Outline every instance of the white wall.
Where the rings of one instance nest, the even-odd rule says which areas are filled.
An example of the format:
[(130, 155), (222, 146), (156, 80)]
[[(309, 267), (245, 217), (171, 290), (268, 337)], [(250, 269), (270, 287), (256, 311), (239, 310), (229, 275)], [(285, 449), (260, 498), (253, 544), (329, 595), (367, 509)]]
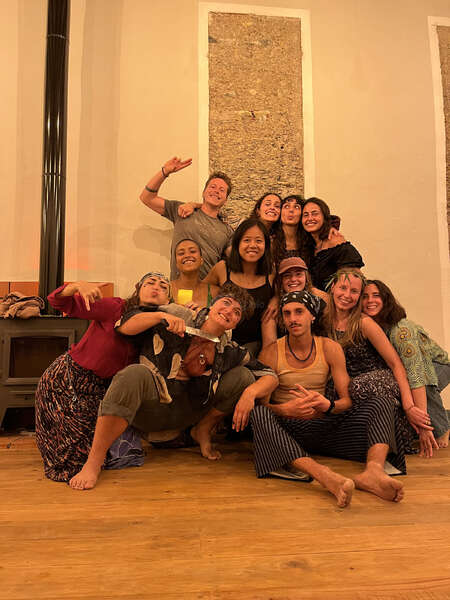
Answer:
[[(368, 275), (387, 280), (407, 308), (409, 316), (425, 326), (438, 342), (444, 343), (444, 307), (441, 294), (443, 266), (440, 261), (437, 230), (434, 110), (427, 17), (431, 15), (450, 16), (447, 0), (343, 0), (334, 3), (327, 0), (270, 0), (257, 4), (310, 10), (311, 22), (312, 70), (316, 196), (323, 197), (342, 218), (342, 232), (362, 251)], [(138, 195), (149, 177), (170, 155), (193, 156), (193, 167), (170, 177), (161, 190), (167, 197), (189, 201), (198, 198), (198, 4), (197, 0), (72, 0), (70, 43), (66, 263), (66, 277), (115, 281), (119, 294), (126, 295), (139, 275), (154, 267), (167, 270), (171, 225), (138, 202)], [(0, 4), (0, 61), (4, 84), (0, 99), (2, 136), (0, 160), (3, 252), (0, 257), (0, 279), (34, 280), (38, 277), (39, 227), (46, 2), (42, 0), (14, 0)]]

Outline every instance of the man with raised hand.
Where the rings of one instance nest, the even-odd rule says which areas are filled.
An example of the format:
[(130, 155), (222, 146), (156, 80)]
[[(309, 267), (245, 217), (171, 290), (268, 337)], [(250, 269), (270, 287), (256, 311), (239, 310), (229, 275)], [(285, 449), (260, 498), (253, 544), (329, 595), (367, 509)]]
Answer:
[(226, 174), (219, 172), (212, 173), (207, 180), (203, 192), (203, 203), (185, 203), (165, 199), (159, 195), (159, 188), (167, 177), (191, 165), (192, 159), (181, 160), (177, 157), (173, 157), (164, 163), (161, 169), (150, 179), (140, 195), (141, 201), (152, 210), (173, 222), (174, 228), (171, 250), (171, 270), (170, 279), (175, 279), (178, 275), (176, 265), (174, 250), (178, 242), (184, 239), (191, 239), (198, 243), (202, 250), (203, 264), (200, 270), (200, 277), (204, 278), (210, 270), (220, 259), (224, 250), (228, 244), (233, 232), (230, 226), (223, 222), (219, 216), (219, 211), (226, 201), (231, 191), (231, 182)]

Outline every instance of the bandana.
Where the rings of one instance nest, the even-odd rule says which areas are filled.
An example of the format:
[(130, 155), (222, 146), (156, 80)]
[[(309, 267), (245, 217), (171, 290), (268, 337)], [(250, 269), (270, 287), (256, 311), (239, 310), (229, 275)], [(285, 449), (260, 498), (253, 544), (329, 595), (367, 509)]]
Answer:
[(150, 277), (156, 277), (170, 284), (170, 282), (168, 278), (162, 273), (157, 271), (153, 271), (146, 274), (141, 278), (137, 284), (137, 287), (140, 287), (144, 281), (146, 279)]
[(320, 299), (316, 296), (307, 291), (303, 290), (301, 291), (290, 292), (282, 296), (280, 303), (280, 309), (286, 304), (292, 302), (298, 302), (304, 305), (315, 318), (320, 314), (321, 304)]

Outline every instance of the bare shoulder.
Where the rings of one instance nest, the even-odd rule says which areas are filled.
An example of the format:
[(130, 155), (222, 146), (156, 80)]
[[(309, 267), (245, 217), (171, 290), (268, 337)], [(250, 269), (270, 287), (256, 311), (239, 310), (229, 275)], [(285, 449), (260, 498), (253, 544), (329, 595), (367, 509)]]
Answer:
[(328, 304), (329, 300), (329, 294), (326, 292), (317, 288), (313, 287), (312, 289), (312, 293), (316, 296), (322, 299)]
[(329, 338), (323, 337), (323, 348), (325, 356), (327, 362), (332, 362), (339, 358), (344, 357), (344, 353), (342, 348), (340, 344), (336, 341)]
[(277, 341), (276, 341), (263, 348), (259, 354), (258, 359), (264, 364), (270, 367), (275, 370), (277, 364), (278, 358), (278, 348)]

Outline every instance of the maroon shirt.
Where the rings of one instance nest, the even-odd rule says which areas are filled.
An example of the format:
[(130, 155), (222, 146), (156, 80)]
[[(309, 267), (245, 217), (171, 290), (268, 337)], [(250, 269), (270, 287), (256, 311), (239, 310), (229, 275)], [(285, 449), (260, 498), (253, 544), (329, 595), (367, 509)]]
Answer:
[(114, 330), (115, 324), (121, 317), (125, 303), (123, 299), (117, 297), (111, 298), (103, 298), (91, 304), (91, 308), (88, 312), (81, 296), (77, 295), (65, 297), (56, 295), (67, 286), (63, 285), (55, 290), (48, 296), (48, 300), (53, 307), (73, 317), (91, 320), (88, 330), (79, 342), (71, 346), (69, 353), (75, 362), (84, 368), (92, 371), (101, 378), (110, 378), (123, 368), (136, 360), (137, 354), (135, 349), (131, 342)]

